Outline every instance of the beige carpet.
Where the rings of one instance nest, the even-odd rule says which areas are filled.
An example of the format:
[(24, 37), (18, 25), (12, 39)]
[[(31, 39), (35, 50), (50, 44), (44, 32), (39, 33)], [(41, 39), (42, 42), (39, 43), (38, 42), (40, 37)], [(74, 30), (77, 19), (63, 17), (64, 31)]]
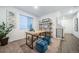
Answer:
[(64, 40), (61, 41), (60, 48), (60, 52), (65, 53), (79, 53), (79, 39), (74, 36), (71, 34), (65, 34), (64, 36)]
[[(79, 39), (74, 36), (70, 34), (65, 34), (64, 36), (64, 40), (54, 39), (52, 39), (52, 43), (48, 46), (48, 51), (47, 49), (46, 53), (78, 53), (79, 51)], [(0, 46), (0, 53), (40, 53), (36, 51), (38, 50), (36, 50), (34, 45), (34, 49), (30, 49), (25, 43), (25, 39), (20, 39), (22, 40), (13, 41), (15, 42), (10, 42), (8, 45), (4, 46)]]
[[(13, 41), (15, 42), (10, 42), (8, 45), (4, 46), (0, 46), (0, 53), (38, 53), (36, 49), (34, 48), (35, 49), (30, 49), (25, 43), (25, 39), (20, 39), (22, 40)], [(56, 39), (52, 39), (52, 43), (48, 46), (48, 51), (47, 49), (46, 53), (54, 53), (58, 52), (59, 44), (60, 44), (60, 40)]]

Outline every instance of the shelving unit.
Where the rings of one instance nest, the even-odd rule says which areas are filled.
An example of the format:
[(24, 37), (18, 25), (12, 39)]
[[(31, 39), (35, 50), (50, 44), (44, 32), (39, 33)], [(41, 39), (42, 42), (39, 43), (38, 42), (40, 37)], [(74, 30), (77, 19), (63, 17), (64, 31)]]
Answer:
[(52, 20), (49, 18), (45, 18), (47, 19), (42, 19), (39, 23), (39, 30), (43, 30), (47, 32), (52, 33)]
[(47, 19), (41, 19), (43, 20), (39, 22), (39, 28), (40, 30), (44, 30), (48, 32), (51, 32), (52, 30), (52, 23), (50, 18), (45, 18)]

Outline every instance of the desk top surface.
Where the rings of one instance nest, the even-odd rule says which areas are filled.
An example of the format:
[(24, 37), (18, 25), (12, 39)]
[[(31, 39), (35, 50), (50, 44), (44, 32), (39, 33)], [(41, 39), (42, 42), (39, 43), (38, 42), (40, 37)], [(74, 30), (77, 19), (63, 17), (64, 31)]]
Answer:
[(39, 34), (43, 32), (47, 32), (46, 31), (42, 31), (41, 30), (37, 31), (29, 31), (25, 33), (29, 33), (34, 34)]

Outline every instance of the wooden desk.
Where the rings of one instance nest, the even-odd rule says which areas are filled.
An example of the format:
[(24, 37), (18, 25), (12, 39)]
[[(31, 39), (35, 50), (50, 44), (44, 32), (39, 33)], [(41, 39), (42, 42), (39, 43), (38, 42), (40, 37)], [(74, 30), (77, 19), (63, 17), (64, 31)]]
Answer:
[(26, 45), (32, 49), (33, 49), (33, 43), (39, 38), (41, 38), (41, 36), (47, 36), (45, 35), (49, 32), (43, 31), (34, 31), (36, 32), (29, 31), (31, 32), (26, 32)]

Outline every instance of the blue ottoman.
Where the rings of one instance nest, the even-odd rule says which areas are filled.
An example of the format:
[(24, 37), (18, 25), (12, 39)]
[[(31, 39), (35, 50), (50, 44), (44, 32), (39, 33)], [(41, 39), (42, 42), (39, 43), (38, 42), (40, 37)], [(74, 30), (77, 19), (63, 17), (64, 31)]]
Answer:
[(48, 45), (47, 42), (41, 39), (39, 39), (36, 43), (36, 50), (41, 53), (47, 52), (45, 51), (48, 49)]
[(51, 43), (51, 37), (49, 36), (43, 37), (43, 40), (46, 41), (47, 41), (48, 45)]

